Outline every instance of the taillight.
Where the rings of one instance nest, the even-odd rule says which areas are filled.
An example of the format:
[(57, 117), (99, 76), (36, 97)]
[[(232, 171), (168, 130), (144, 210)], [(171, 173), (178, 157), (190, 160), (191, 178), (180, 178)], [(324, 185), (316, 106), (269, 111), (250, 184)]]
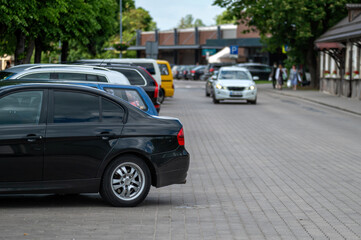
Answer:
[(191, 73), (195, 73), (195, 70), (191, 70)]
[(178, 144), (182, 146), (186, 145), (185, 144), (184, 135), (183, 128), (180, 128), (182, 129), (178, 132), (177, 136)]
[(211, 72), (215, 71), (214, 70), (214, 68), (212, 68), (208, 71)]

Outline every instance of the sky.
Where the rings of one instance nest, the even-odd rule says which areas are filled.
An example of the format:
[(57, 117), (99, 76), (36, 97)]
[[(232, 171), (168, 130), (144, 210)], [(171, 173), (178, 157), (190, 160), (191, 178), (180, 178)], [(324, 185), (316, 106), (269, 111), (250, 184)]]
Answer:
[(135, 0), (136, 7), (141, 7), (148, 11), (153, 19), (157, 24), (157, 28), (161, 30), (167, 30), (175, 28), (180, 22), (181, 18), (189, 14), (192, 14), (194, 19), (201, 19), (203, 23), (207, 26), (211, 25), (215, 25), (215, 16), (221, 14), (225, 9), (221, 8), (217, 6), (212, 6), (213, 0)]

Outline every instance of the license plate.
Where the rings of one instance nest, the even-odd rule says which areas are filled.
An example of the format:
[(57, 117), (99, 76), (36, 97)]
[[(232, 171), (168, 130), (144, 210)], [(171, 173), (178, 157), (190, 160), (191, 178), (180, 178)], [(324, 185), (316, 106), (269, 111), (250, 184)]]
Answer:
[(242, 97), (242, 92), (238, 91), (231, 91), (230, 94), (230, 96), (237, 96)]

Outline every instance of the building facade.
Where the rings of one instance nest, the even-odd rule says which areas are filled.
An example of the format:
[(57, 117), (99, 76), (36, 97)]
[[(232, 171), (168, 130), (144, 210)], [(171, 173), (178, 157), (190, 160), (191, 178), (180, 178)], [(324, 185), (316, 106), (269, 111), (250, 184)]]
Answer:
[(128, 50), (137, 50), (137, 57), (149, 57), (149, 48), (147, 48), (147, 43), (156, 43), (157, 51), (156, 58), (166, 60), (173, 64), (185, 65), (190, 64), (207, 64), (207, 58), (225, 47), (234, 46), (238, 46), (238, 55), (237, 62), (256, 62), (269, 64), (273, 57), (267, 52), (262, 51), (263, 45), (260, 40), (259, 32), (255, 32), (243, 33), (248, 28), (243, 24), (236, 25), (230, 24), (207, 27), (199, 27), (184, 29), (176, 29), (165, 31), (155, 31), (145, 32), (137, 31), (136, 45), (128, 48)]
[(347, 4), (348, 16), (331, 28), (318, 39), (316, 40), (315, 45), (320, 51), (319, 63), (320, 83), (320, 90), (335, 95), (361, 99), (361, 16), (361, 4)]

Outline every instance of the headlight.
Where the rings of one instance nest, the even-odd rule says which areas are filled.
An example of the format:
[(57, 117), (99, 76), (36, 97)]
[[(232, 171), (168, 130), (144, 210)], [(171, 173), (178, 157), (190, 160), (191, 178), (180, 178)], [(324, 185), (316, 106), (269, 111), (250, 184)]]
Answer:
[(217, 85), (216, 83), (216, 88), (219, 89), (224, 89), (226, 88), (222, 86), (222, 85), (218, 83)]
[(250, 87), (249, 85), (249, 90), (254, 90), (255, 88), (254, 84), (253, 86), (252, 84)]

